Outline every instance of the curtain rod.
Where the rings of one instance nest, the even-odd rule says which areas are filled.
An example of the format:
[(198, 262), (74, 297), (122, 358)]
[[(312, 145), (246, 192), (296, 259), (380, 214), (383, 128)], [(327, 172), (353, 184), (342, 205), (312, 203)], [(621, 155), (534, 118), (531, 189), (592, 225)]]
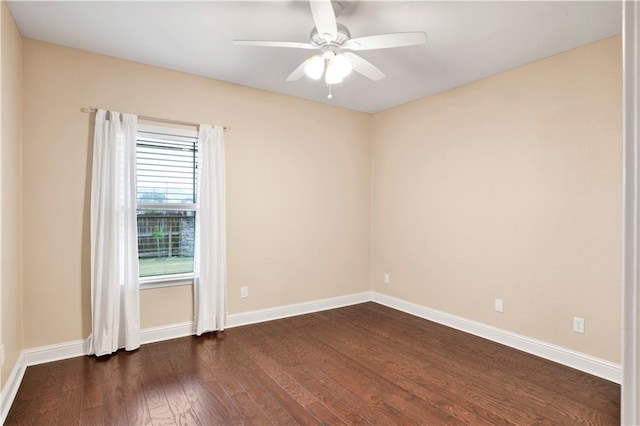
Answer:
[[(147, 116), (139, 115), (138, 116), (139, 119), (147, 121), (151, 121), (163, 123), (190, 126), (198, 127), (200, 123), (189, 122), (177, 120), (167, 119)], [(80, 112), (87, 113), (92, 113), (97, 112), (98, 108), (92, 107), (82, 107)], [(231, 127), (227, 126), (223, 126), (224, 133), (225, 132), (231, 131)]]

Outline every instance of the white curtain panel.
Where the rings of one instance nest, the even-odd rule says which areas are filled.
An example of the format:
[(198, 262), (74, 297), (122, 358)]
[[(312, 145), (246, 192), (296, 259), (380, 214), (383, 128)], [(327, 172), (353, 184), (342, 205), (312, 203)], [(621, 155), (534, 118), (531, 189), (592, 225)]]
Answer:
[(91, 202), (91, 261), (92, 333), (89, 339), (89, 352), (98, 356), (112, 353), (123, 347), (127, 350), (134, 350), (140, 345), (138, 263), (136, 212), (136, 148), (137, 116), (98, 109), (95, 120)]
[(224, 136), (222, 126), (203, 125), (199, 126), (196, 228), (194, 272), (195, 278), (194, 299), (195, 314), (194, 323), (197, 335), (211, 331), (224, 330), (226, 317), (226, 255), (225, 214), (225, 161)]

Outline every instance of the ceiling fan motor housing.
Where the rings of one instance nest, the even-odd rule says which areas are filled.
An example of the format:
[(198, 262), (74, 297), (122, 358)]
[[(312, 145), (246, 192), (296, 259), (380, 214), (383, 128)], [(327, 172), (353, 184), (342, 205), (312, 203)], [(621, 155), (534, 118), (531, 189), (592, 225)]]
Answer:
[(323, 36), (319, 34), (317, 28), (314, 27), (311, 32), (310, 38), (313, 45), (317, 47), (321, 47), (327, 45), (332, 45), (341, 46), (347, 41), (351, 39), (351, 34), (347, 27), (342, 24), (337, 23), (337, 36), (335, 40), (327, 41)]

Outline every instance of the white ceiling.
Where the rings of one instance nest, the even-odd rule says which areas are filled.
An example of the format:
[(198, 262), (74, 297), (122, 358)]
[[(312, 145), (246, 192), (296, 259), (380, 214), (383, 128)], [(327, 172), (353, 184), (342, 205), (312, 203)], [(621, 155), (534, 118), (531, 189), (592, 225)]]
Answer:
[(337, 20), (349, 28), (353, 37), (395, 32), (424, 31), (429, 36), (426, 45), (357, 53), (379, 67), (387, 75), (382, 81), (374, 82), (354, 73), (334, 88), (334, 99), (327, 99), (327, 87), (321, 82), (305, 78), (296, 82), (286, 82), (287, 75), (314, 51), (298, 49), (233, 46), (232, 39), (278, 40), (308, 42), (313, 25), (308, 1), (230, 1), (186, 2), (146, 1), (142, 2), (52, 1), (9, 1), (8, 5), (22, 34), (27, 37), (152, 65), (163, 67), (366, 112), (373, 113), (454, 87), (588, 43), (621, 33), (621, 2), (539, 2), (342, 1), (343, 11)]

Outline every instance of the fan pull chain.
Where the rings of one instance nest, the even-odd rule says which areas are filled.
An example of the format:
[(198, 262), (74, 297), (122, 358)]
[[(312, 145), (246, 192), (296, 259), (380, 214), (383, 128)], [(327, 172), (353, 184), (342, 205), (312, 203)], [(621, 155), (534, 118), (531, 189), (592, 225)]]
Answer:
[(332, 94), (332, 85), (327, 85), (328, 87), (329, 92), (327, 97), (329, 98), (327, 99), (332, 99), (333, 95)]

